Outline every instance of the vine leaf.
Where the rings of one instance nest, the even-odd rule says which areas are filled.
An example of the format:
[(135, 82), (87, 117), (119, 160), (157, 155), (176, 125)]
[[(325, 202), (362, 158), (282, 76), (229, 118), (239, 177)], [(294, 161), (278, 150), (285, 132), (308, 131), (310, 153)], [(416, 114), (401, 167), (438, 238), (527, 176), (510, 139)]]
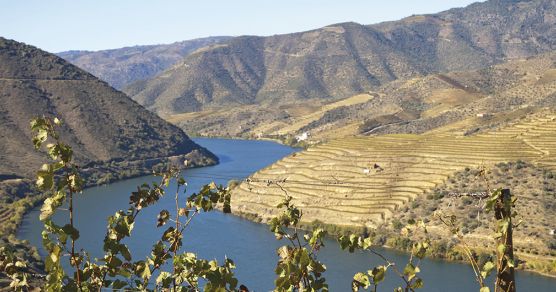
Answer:
[(166, 224), (170, 218), (170, 214), (168, 210), (162, 210), (157, 217), (157, 227), (160, 227)]

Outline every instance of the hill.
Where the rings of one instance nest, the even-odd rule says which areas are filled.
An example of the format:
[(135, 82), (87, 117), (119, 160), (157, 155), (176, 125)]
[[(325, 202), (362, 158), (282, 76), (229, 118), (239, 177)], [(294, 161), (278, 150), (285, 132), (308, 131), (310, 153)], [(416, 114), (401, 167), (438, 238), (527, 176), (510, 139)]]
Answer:
[(508, 121), (538, 110), (544, 107), (554, 107), (556, 92), (556, 52), (552, 51), (547, 53), (524, 59), (518, 59), (476, 70), (460, 71), (433, 74), (402, 80), (393, 81), (372, 91), (335, 101), (312, 100), (269, 107), (252, 105), (165, 116), (167, 120), (194, 134), (212, 136), (237, 136), (249, 138), (262, 137), (289, 139), (305, 132), (309, 134), (307, 142), (314, 143), (354, 135), (374, 135), (392, 133), (422, 133), (433, 130), (454, 132), (459, 135), (472, 132), (483, 131), (502, 126)]
[(492, 0), (436, 14), (414, 16), (397, 21), (372, 25), (362, 25), (354, 23), (342, 23), (311, 31), (266, 37), (245, 36), (235, 38), (218, 46), (198, 50), (155, 78), (130, 85), (124, 90), (141, 104), (163, 116), (205, 110), (218, 110), (226, 106), (266, 105), (269, 110), (275, 109), (276, 105), (301, 102), (313, 99), (336, 100), (367, 92), (395, 80), (403, 80), (440, 72), (480, 69), (515, 58), (523, 58), (556, 49), (555, 36), (556, 3), (550, 0), (516, 1)]
[(3, 223), (0, 229), (0, 234), (12, 233), (26, 206), (37, 200), (32, 182), (36, 172), (46, 160), (46, 155), (35, 150), (31, 142), (30, 120), (39, 115), (58, 116), (63, 122), (61, 138), (73, 147), (76, 162), (82, 167), (89, 184), (108, 182), (114, 179), (150, 173), (153, 166), (170, 162), (183, 164), (184, 159), (189, 160), (191, 167), (216, 163), (217, 159), (213, 154), (191, 141), (182, 130), (166, 122), (137, 104), (123, 93), (112, 88), (108, 84), (54, 55), (16, 41), (0, 38), (0, 136), (0, 217)]
[[(232, 194), (232, 212), (265, 221), (277, 212), (275, 207), (287, 193), (303, 211), (305, 224), (325, 224), (363, 230), (374, 230), (384, 238), (389, 238), (388, 245), (397, 247), (396, 226), (405, 223), (409, 219), (426, 219), (430, 226), (429, 232), (435, 239), (444, 240), (450, 237), (447, 230), (434, 220), (430, 213), (437, 210), (459, 214), (458, 219), (464, 222), (469, 243), (482, 250), (489, 244), (492, 218), (484, 218), (471, 226), (468, 216), (479, 211), (483, 203), (447, 196), (452, 192), (470, 193), (487, 191), (489, 184), (481, 183), (483, 178), (477, 176), (479, 168), (485, 168), (491, 187), (510, 187), (517, 198), (516, 209), (526, 223), (515, 231), (514, 244), (520, 258), (550, 263), (556, 261), (556, 242), (550, 231), (554, 229), (554, 176), (552, 172), (556, 170), (556, 113), (552, 110), (543, 110), (525, 117), (497, 130), (467, 136), (450, 133), (392, 134), (373, 137), (353, 137), (340, 139), (309, 148), (305, 151), (291, 155), (256, 173), (237, 187)], [(445, 252), (455, 245), (448, 240), (443, 248)], [(549, 268), (543, 272), (556, 273), (556, 269)]]
[(139, 46), (97, 51), (72, 51), (60, 52), (57, 55), (77, 66), (91, 73), (100, 79), (105, 81), (117, 89), (121, 89), (133, 82), (140, 80), (151, 78), (165, 70), (184, 57), (199, 48), (212, 45), (229, 39), (229, 37), (221, 37), (219, 36), (189, 40), (170, 44)]

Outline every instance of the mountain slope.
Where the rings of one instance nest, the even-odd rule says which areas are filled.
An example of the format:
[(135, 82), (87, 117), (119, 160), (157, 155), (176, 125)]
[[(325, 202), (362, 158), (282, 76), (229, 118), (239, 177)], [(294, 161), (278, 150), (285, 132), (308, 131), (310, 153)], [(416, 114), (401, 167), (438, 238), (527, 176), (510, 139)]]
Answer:
[(356, 23), (345, 23), (317, 30), (300, 33), (267, 37), (239, 37), (217, 47), (201, 50), (190, 55), (170, 69), (151, 80), (141, 81), (132, 85), (124, 90), (140, 103), (159, 113), (164, 114), (196, 111), (216, 106), (251, 104), (270, 104), (276, 102), (290, 102), (315, 98), (338, 98), (348, 96), (355, 92), (362, 92), (389, 81), (423, 73), (420, 68), (407, 59), (376, 31)]
[(221, 45), (197, 51), (153, 79), (132, 84), (124, 90), (141, 104), (163, 115), (211, 109), (230, 105), (291, 103), (315, 98), (322, 99), (339, 99), (372, 90), (391, 81), (440, 72), (477, 69), (505, 61), (509, 58), (521, 58), (556, 49), (556, 2), (549, 0), (519, 1), (492, 0), (432, 15), (414, 16), (398, 21), (366, 26), (353, 23), (338, 24), (307, 32), (265, 37), (238, 37)]
[[(167, 120), (190, 132), (205, 136), (225, 136), (285, 138), (291, 137), (307, 132), (309, 143), (361, 134), (370, 135), (394, 133), (421, 133), (433, 130), (438, 131), (449, 131), (459, 135), (471, 132), (483, 131), (503, 125), (509, 120), (515, 119), (544, 107), (555, 107), (556, 85), (556, 50), (529, 58), (509, 61), (482, 69), (433, 74), (404, 80), (396, 80), (380, 87), (373, 91), (332, 102), (326, 102), (322, 100), (312, 100), (270, 107), (252, 105), (165, 116)], [(481, 114), (485, 117), (476, 117)]]
[[(26, 242), (19, 242), (14, 236), (26, 210), (39, 203), (41, 199), (33, 185), (36, 172), (46, 160), (46, 154), (35, 150), (31, 143), (30, 119), (42, 115), (59, 117), (63, 122), (60, 132), (62, 140), (73, 147), (75, 160), (81, 167), (81, 173), (86, 181), (86, 186), (109, 182), (115, 179), (150, 174), (153, 167), (161, 167), (170, 163), (183, 163), (186, 158), (194, 166), (213, 164), (219, 160), (213, 154), (191, 141), (182, 130), (164, 121), (109, 85), (58, 57), (28, 45), (0, 37), (0, 223), (0, 246), (11, 246), (20, 258), (25, 259), (32, 274), (41, 274), (44, 268), (37, 251)], [(6, 286), (11, 282), (1, 273), (0, 278), (0, 291), (12, 290)], [(34, 287), (42, 286), (35, 277), (27, 279)]]
[(161, 45), (137, 46), (109, 50), (95, 51), (69, 51), (58, 53), (57, 55), (98, 77), (98, 78), (107, 82), (115, 88), (120, 89), (133, 82), (140, 80), (151, 78), (163, 71), (193, 51), (199, 48), (215, 44), (230, 38), (228, 37), (220, 37), (213, 37), (203, 38)]
[(182, 130), (166, 122), (142, 107), (125, 95), (86, 72), (53, 55), (28, 45), (0, 37), (0, 133), (0, 216), (4, 224), (0, 228), (0, 235), (13, 233), (25, 209), (38, 200), (32, 182), (36, 172), (46, 160), (46, 155), (34, 149), (31, 140), (32, 135), (29, 124), (32, 118), (42, 115), (59, 117), (63, 122), (60, 132), (61, 138), (73, 148), (76, 162), (83, 167), (83, 175), (87, 181), (87, 185), (109, 182), (114, 179), (149, 174), (154, 166), (172, 163), (182, 163), (187, 159), (191, 166), (214, 164), (218, 160), (213, 154), (191, 141)]

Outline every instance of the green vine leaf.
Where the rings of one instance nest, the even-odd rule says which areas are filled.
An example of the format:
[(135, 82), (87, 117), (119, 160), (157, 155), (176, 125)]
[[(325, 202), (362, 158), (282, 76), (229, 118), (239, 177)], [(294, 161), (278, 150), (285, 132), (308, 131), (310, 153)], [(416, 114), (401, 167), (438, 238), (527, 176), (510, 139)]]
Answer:
[(376, 285), (377, 284), (383, 281), (385, 277), (385, 275), (387, 268), (384, 266), (377, 266), (379, 267), (375, 267), (373, 270), (369, 271), (368, 272), (369, 275), (373, 277), (373, 281)]
[(157, 227), (160, 227), (166, 224), (170, 218), (170, 212), (167, 210), (162, 210), (157, 217)]
[(54, 213), (58, 207), (60, 207), (63, 203), (67, 195), (63, 192), (59, 191), (54, 194), (56, 195), (46, 199), (43, 204), (40, 211), (41, 211), (39, 218), (42, 221), (44, 221), (51, 218), (51, 217)]

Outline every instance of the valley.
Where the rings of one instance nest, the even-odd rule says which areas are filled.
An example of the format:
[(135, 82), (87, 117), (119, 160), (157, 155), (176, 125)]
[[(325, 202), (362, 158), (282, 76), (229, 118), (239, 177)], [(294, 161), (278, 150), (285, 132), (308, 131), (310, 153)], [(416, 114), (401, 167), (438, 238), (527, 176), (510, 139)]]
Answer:
[(555, 3), (551, 1), (504, 1), (492, 0), (434, 14), (413, 16), (396, 21), (367, 25), (350, 22), (333, 24), (315, 30), (264, 37), (254, 36), (240, 36), (214, 46), (199, 50), (187, 56), (172, 67), (152, 78), (134, 83), (123, 90), (139, 103), (162, 116), (201, 111), (221, 107), (235, 108), (250, 105), (274, 106), (278, 105), (311, 103), (316, 99), (328, 103), (387, 86), (390, 82), (452, 72), (479, 70), (510, 61), (524, 59), (556, 50), (556, 45), (551, 41), (555, 35)]
[[(211, 258), (234, 252), (249, 268), (238, 273), (255, 281), (255, 289), (268, 290), (275, 271), (282, 282), (295, 272), (280, 270), (279, 265), (296, 258), (292, 249), (278, 250), (274, 238), (298, 244), (309, 260), (321, 246), (311, 237), (303, 247), (299, 237), (280, 233), (277, 224), (287, 232), (320, 228), (332, 236), (349, 234), (368, 237), (359, 241), (374, 246), (405, 262), (413, 260), (414, 242), (430, 240), (423, 261), (439, 275), (422, 273), (464, 291), (476, 288), (471, 268), (433, 260), (437, 258), (461, 262), (472, 258), (480, 269), (498, 253), (504, 254), (510, 244), (499, 245), (492, 232), (501, 225), (485, 208), (486, 195), (503, 187), (511, 190), (517, 215), (514, 222), (511, 266), (548, 277), (519, 272), (518, 278), (531, 287), (550, 290), (556, 277), (556, 59), (556, 2), (552, 0), (488, 0), (436, 13), (409, 16), (398, 20), (364, 25), (350, 21), (294, 33), (205, 37), (165, 44), (127, 46), (108, 50), (67, 50), (55, 54), (0, 35), (0, 247), (8, 247), (30, 264), (25, 268), (39, 275), (51, 266), (52, 257), (43, 262), (45, 250), (32, 246), (40, 244), (44, 225), (36, 218), (41, 203), (52, 194), (38, 192), (35, 174), (47, 160), (45, 151), (34, 148), (29, 121), (36, 117), (58, 117), (62, 122), (58, 131), (68, 145), (84, 179), (84, 196), (75, 201), (83, 210), (82, 241), (87, 248), (115, 252), (101, 262), (119, 267), (109, 273), (126, 278), (150, 279), (161, 266), (154, 258), (178, 253), (183, 231), (197, 211), (228, 210), (230, 195), (232, 218), (222, 212), (202, 215), (190, 248)], [(154, 186), (135, 187), (171, 165), (184, 171), (186, 195), (201, 189), (201, 195), (181, 208), (176, 185), (165, 185), (177, 193), (166, 197)], [(338, 281), (350, 274), (342, 287), (354, 284), (350, 262), (362, 269), (370, 254), (360, 251), (346, 257), (329, 237), (323, 237), (329, 247), (322, 252), (333, 264), (331, 278)], [(156, 201), (169, 208), (176, 206), (176, 219), (157, 207), (143, 213), (158, 223), (137, 228), (139, 237), (119, 245), (134, 227), (136, 212)], [(106, 231), (105, 219), (139, 195), (146, 196), (109, 220), (132, 220), (106, 236), (104, 244), (92, 237)], [(278, 205), (290, 197), (303, 216), (297, 223), (293, 211), (280, 218)], [(443, 280), (447, 272), (467, 275), (470, 285), (454, 285), (459, 279)], [(259, 270), (254, 263), (276, 259), (280, 257), (276, 270)], [(227, 186), (226, 196), (217, 198), (214, 185), (202, 186), (212, 180)], [(415, 221), (427, 226), (426, 234), (409, 234)], [(0, 291), (9, 284), (5, 267), (0, 267)], [(148, 259), (142, 263), (131, 257), (127, 244)], [(172, 236), (161, 232), (166, 222), (176, 222)], [(440, 218), (454, 218), (459, 237)], [(64, 234), (73, 226), (73, 212), (68, 226), (48, 228)], [(161, 273), (156, 285), (171, 283), (169, 273)], [(180, 232), (179, 216), (189, 217)], [(268, 227), (254, 223), (273, 225), (270, 234), (260, 232)], [(250, 251), (273, 253), (268, 258)], [(142, 282), (117, 284), (141, 287)], [(426, 291), (445, 291), (437, 285)], [(204, 264), (184, 257), (186, 263)], [(180, 244), (164, 249), (174, 240)], [(115, 287), (117, 281), (101, 284)], [(228, 266), (217, 271), (226, 274)], [(332, 289), (343, 289), (335, 282)], [(160, 240), (151, 248), (152, 239)], [(395, 264), (381, 263), (392, 269)], [(39, 279), (33, 286), (45, 284)]]

